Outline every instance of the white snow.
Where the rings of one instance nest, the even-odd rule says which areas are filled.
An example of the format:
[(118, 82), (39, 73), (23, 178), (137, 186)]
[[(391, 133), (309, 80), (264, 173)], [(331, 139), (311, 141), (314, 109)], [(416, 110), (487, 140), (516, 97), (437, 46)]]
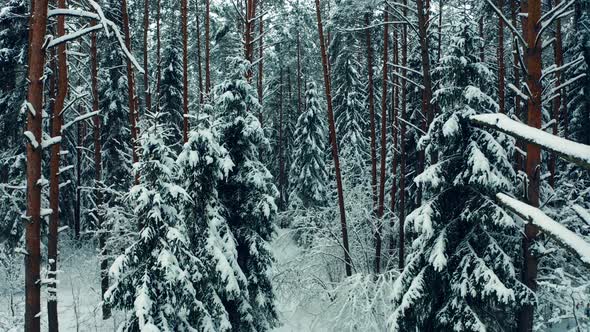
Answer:
[(508, 134), (545, 148), (552, 152), (558, 153), (564, 158), (577, 163), (582, 166), (590, 168), (590, 146), (571, 141), (551, 134), (516, 121), (503, 114), (478, 114), (470, 117), (470, 120), (476, 123), (491, 127)]
[(524, 219), (538, 226), (541, 230), (549, 235), (566, 247), (580, 258), (580, 260), (590, 266), (590, 244), (585, 241), (578, 235), (552, 219), (539, 209), (524, 203), (503, 193), (496, 194), (501, 203), (509, 208)]

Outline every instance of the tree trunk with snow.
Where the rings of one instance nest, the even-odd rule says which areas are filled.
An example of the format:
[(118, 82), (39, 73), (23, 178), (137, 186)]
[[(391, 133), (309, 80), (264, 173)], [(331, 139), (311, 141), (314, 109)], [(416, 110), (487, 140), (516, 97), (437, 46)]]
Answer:
[(323, 72), (324, 83), (327, 105), (327, 113), (330, 135), (331, 149), (334, 164), (339, 206), (342, 237), (342, 244), (344, 252), (344, 257), (346, 276), (352, 276), (352, 260), (350, 255), (348, 237), (348, 230), (346, 220), (346, 213), (344, 203), (343, 189), (337, 141), (332, 101), (331, 82), (326, 43), (324, 36), (321, 14), (321, 7), (320, 0), (315, 0), (317, 22), (320, 44)]

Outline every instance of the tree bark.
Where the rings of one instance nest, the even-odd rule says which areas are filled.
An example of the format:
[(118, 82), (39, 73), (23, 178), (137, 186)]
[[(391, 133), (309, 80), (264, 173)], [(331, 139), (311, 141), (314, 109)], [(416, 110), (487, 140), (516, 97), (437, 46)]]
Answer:
[[(378, 207), (375, 234), (375, 273), (380, 273), (382, 248), (382, 239), (383, 223), (385, 191), (387, 147), (387, 117), (388, 73), (388, 63), (389, 57), (388, 53), (389, 45), (389, 24), (384, 24), (383, 41), (383, 72), (381, 110), (381, 149), (380, 172), (379, 200)], [(389, 16), (386, 8), (384, 11), (384, 22), (388, 22)]]
[(392, 62), (395, 66), (391, 69), (392, 73), (392, 102), (391, 113), (392, 135), (393, 146), (392, 149), (393, 154), (392, 163), (392, 175), (391, 204), (391, 208), (392, 214), (390, 224), (391, 228), (390, 245), (389, 250), (392, 257), (395, 249), (394, 229), (395, 225), (396, 199), (397, 189), (397, 182), (396, 178), (397, 174), (399, 153), (398, 155), (398, 144), (399, 124), (397, 111), (399, 106), (399, 91), (398, 87), (399, 83), (399, 79), (397, 75), (393, 75), (393, 72), (397, 71), (397, 67), (399, 64), (398, 33), (398, 29), (394, 28)]
[(484, 19), (483, 12), (480, 18), (478, 23), (479, 27), (480, 45), (480, 62), (484, 63), (485, 61), (485, 48), (484, 23)]
[(337, 141), (332, 101), (331, 84), (329, 67), (327, 54), (326, 41), (325, 42), (321, 14), (321, 9), (320, 0), (315, 0), (317, 22), (320, 44), (323, 72), (324, 82), (327, 104), (327, 112), (332, 150), (332, 155), (334, 163), (339, 205), (341, 224), (342, 240), (342, 244), (344, 252), (345, 269), (347, 277), (352, 275), (352, 261), (349, 250), (348, 233), (342, 183)]
[(144, 74), (144, 82), (145, 96), (146, 112), (151, 112), (151, 89), (149, 80), (148, 53), (148, 42), (149, 20), (149, 0), (144, 0), (144, 18), (143, 22), (144, 26), (143, 37), (143, 44), (144, 48), (143, 52)]
[[(127, 69), (128, 91), (128, 95), (129, 113), (131, 130), (132, 144), (132, 157), (133, 163), (138, 162), (137, 141), (138, 138), (137, 123), (138, 118), (136, 113), (135, 90), (133, 67), (131, 61), (127, 57), (126, 63)], [(122, 20), (125, 41), (125, 45), (131, 53), (131, 43), (129, 27), (129, 20), (127, 4), (127, 0), (122, 0), (121, 4)], [(139, 184), (139, 178), (136, 174), (134, 183)]]
[(201, 107), (204, 102), (204, 91), (202, 65), (201, 37), (200, 15), (199, 4), (200, 0), (195, 1), (196, 10), (196, 14), (197, 44), (197, 60), (198, 72), (199, 94), (199, 100)]
[[(565, 96), (568, 96), (565, 88), (557, 92), (558, 96), (553, 100), (552, 111), (552, 119), (555, 121), (552, 127), (553, 135), (558, 135), (558, 130), (560, 118), (560, 111), (562, 107), (566, 110), (567, 104)], [(561, 26), (561, 20), (557, 18), (555, 29), (554, 53), (555, 65), (560, 68), (564, 64)], [(550, 172), (549, 183), (554, 189), (555, 187), (556, 161), (557, 157), (555, 153), (551, 153), (549, 160), (549, 170)], [(562, 75), (561, 71), (556, 71), (556, 77), (555, 86), (560, 86), (562, 82)], [(560, 0), (555, 0), (555, 6), (560, 5)]]
[[(499, 105), (499, 109), (500, 113), (505, 113), (505, 74), (504, 51), (504, 23), (503, 19), (499, 17), (498, 20), (498, 47), (497, 51), (498, 71), (498, 89)], [(498, 0), (498, 6), (499, 10), (503, 12), (504, 4), (504, 0)]]
[[(424, 0), (416, 0), (418, 13), (418, 25), (421, 56), (421, 60), (423, 75), (423, 84), (424, 88), (422, 92), (422, 112), (423, 118), (421, 122), (421, 127), (422, 131), (426, 132), (428, 127), (433, 119), (433, 114), (431, 104), (430, 102), (432, 98), (432, 83), (430, 69), (429, 40), (428, 42), (428, 29), (429, 16), (428, 12), (429, 8), (424, 6)], [(417, 175), (423, 172), (425, 168), (425, 151), (421, 150), (418, 155)], [(417, 204), (420, 204), (422, 199), (422, 188), (420, 185), (417, 195)]]
[(181, 0), (182, 31), (183, 47), (183, 115), (184, 113), (183, 122), (183, 141), (184, 143), (188, 142), (189, 121), (188, 94), (188, 0)]
[(25, 244), (26, 248), (25, 263), (25, 332), (40, 332), (40, 326), (40, 272), (40, 258), (41, 186), (38, 182), (41, 178), (41, 171), (42, 151), (40, 146), (42, 139), (43, 84), (45, 57), (45, 51), (43, 47), (47, 26), (47, 20), (48, 0), (33, 0), (31, 6), (31, 14), (29, 22), (28, 71), (28, 89), (27, 100), (34, 113), (30, 109), (27, 113), (27, 131), (30, 137), (27, 147), (27, 213), (25, 229), (26, 233)]
[[(48, 331), (59, 331), (57, 304), (57, 270), (58, 248), (58, 232), (60, 220), (59, 209), (59, 184), (60, 156), (61, 144), (58, 143), (51, 146), (50, 169), (50, 209), (52, 210), (50, 218), (48, 236), (48, 258), (49, 266), (48, 277), (50, 281), (48, 284)], [(57, 58), (58, 74), (57, 93), (53, 110), (52, 119), (52, 138), (61, 137), (62, 118), (62, 113), (65, 101), (68, 91), (68, 72), (66, 54), (66, 44), (63, 43), (57, 46)], [(65, 17), (61, 14), (57, 19), (57, 37), (65, 36)], [(66, 9), (65, 0), (58, 0), (58, 8)]]
[(283, 106), (283, 69), (281, 65), (280, 69), (279, 86), (279, 143), (278, 141), (279, 147), (279, 198), (280, 202), (279, 207), (283, 211), (285, 208), (285, 197), (284, 193), (285, 175), (284, 150), (283, 125), (283, 117), (284, 113)]
[[(407, 82), (405, 79), (401, 79), (401, 109), (400, 142), (400, 166), (399, 189), (399, 206), (398, 210), (399, 218), (399, 249), (398, 266), (401, 271), (405, 266), (405, 235), (404, 231), (405, 221), (405, 184), (406, 162), (406, 144), (405, 140), (406, 130), (406, 126), (407, 92)], [(406, 78), (407, 72), (406, 68), (407, 66), (407, 25), (402, 25), (401, 48), (402, 57), (401, 62), (402, 63), (401, 76)], [(407, 9), (404, 7), (403, 11), (405, 17), (407, 14)], [(407, 0), (403, 0), (404, 5), (407, 5)]]
[(156, 106), (159, 111), (160, 100), (161, 78), (161, 25), (160, 27), (161, 21), (161, 0), (157, 0), (157, 11), (156, 16), (157, 14), (156, 25), (156, 37), (157, 41), (156, 50), (157, 73), (156, 94)]
[(373, 77), (373, 64), (372, 45), (370, 23), (370, 13), (365, 13), (365, 20), (367, 51), (368, 86), (369, 111), (370, 117), (371, 159), (371, 184), (372, 190), (373, 210), (377, 208), (378, 203), (377, 188), (377, 168), (376, 145), (376, 129), (374, 92)]
[[(525, 55), (525, 64), (527, 72), (527, 83), (531, 96), (528, 101), (528, 125), (535, 128), (540, 128), (542, 119), (542, 103), (541, 99), (542, 91), (541, 77), (542, 71), (542, 50), (541, 43), (537, 42), (537, 36), (540, 30), (541, 4), (540, 0), (524, 0), (521, 5), (522, 13), (528, 13), (527, 18), (523, 18), (523, 34), (527, 44)], [(526, 223), (523, 241), (524, 266), (523, 271), (523, 283), (533, 291), (537, 290), (537, 282), (538, 258), (531, 251), (531, 247), (535, 242), (539, 234), (539, 228), (531, 223)], [(528, 202), (532, 207), (539, 207), (539, 199), (541, 150), (539, 146), (528, 143), (527, 148), (526, 173), (529, 181), (527, 190)], [(519, 315), (519, 331), (532, 331), (533, 327), (534, 311), (534, 305), (525, 305)]]
[[(105, 294), (108, 290), (109, 286), (109, 280), (108, 273), (109, 265), (107, 257), (107, 247), (106, 249), (107, 234), (103, 224), (102, 206), (103, 204), (102, 181), (102, 155), (101, 132), (101, 120), (100, 115), (95, 115), (93, 119), (94, 130), (93, 134), (94, 138), (94, 152), (95, 174), (95, 216), (97, 224), (99, 244), (100, 276), (101, 280), (101, 300), (103, 300)], [(97, 112), (99, 108), (98, 77), (97, 35), (94, 32), (91, 36), (91, 86), (93, 101), (92, 106), (93, 112)], [(103, 320), (111, 318), (111, 307), (103, 301), (102, 306), (102, 312)], [(97, 23), (93, 20), (91, 24), (95, 25)]]

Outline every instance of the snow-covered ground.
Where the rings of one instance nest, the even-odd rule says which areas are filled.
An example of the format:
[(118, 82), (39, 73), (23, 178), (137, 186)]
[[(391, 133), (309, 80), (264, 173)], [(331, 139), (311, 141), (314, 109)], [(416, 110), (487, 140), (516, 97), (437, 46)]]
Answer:
[[(66, 332), (72, 331), (81, 332), (91, 331), (100, 332), (111, 332), (121, 321), (124, 313), (114, 311), (113, 318), (106, 320), (101, 319), (98, 263), (95, 250), (91, 245), (76, 248), (73, 242), (64, 243), (61, 250), (62, 260), (58, 298), (60, 330)], [(331, 331), (328, 314), (329, 302), (318, 292), (314, 293), (314, 286), (308, 285), (310, 279), (298, 268), (302, 265), (302, 252), (293, 239), (291, 231), (282, 229), (278, 231), (272, 245), (276, 260), (275, 267), (275, 286), (280, 317), (282, 325), (274, 331), (279, 332), (318, 332)], [(11, 274), (15, 276), (9, 281), (5, 275), (1, 275), (0, 292), (0, 331), (13, 332), (21, 331), (23, 326), (24, 296), (22, 273), (22, 264), (16, 264), (15, 268), (21, 271), (11, 270)], [(573, 326), (571, 321), (569, 328), (567, 323), (559, 324), (549, 331), (554, 332), (570, 331)], [(46, 330), (46, 300), (42, 299), (42, 330)]]

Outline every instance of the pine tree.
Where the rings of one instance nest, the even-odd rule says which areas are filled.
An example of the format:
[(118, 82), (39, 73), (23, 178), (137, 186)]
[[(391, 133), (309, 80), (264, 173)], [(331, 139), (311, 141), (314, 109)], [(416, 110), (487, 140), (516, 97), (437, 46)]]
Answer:
[(209, 304), (215, 300), (210, 293), (194, 286), (203, 282), (201, 272), (205, 270), (204, 264), (192, 250), (186, 224), (181, 213), (182, 204), (189, 198), (186, 191), (174, 183), (177, 167), (172, 150), (165, 145), (166, 132), (162, 125), (163, 120), (159, 114), (149, 114), (149, 127), (145, 129), (140, 138), (140, 162), (134, 167), (141, 180), (140, 184), (134, 186), (128, 196), (128, 201), (133, 203), (133, 211), (141, 227), (139, 238), (116, 259), (109, 271), (114, 282), (105, 296), (105, 300), (116, 308), (134, 311), (129, 317), (123, 330), (132, 331), (184, 330), (217, 331), (216, 321), (217, 309)]
[[(323, 111), (320, 105), (316, 84), (312, 81), (308, 86), (305, 97), (306, 101), (305, 111), (298, 118), (295, 134), (295, 143), (294, 160), (290, 170), (293, 183), (293, 187), (291, 195), (299, 201), (305, 208), (323, 206), (326, 202), (327, 198), (328, 184), (328, 176), (326, 164), (326, 148), (327, 136), (325, 129), (327, 126), (323, 117)], [(291, 198), (291, 204), (295, 203)]]
[(395, 285), (394, 302), (398, 306), (390, 318), (392, 329), (417, 328), (421, 330), (453, 330), (472, 331), (512, 329), (518, 307), (533, 297), (530, 291), (520, 283), (512, 258), (518, 245), (517, 238), (508, 236), (517, 232), (515, 221), (492, 199), (497, 192), (510, 192), (515, 177), (506, 148), (501, 144), (501, 139), (469, 124), (468, 117), (481, 112), (497, 111), (498, 105), (486, 94), (486, 89), (493, 86), (494, 79), (489, 69), (476, 58), (476, 40), (473, 23), (464, 17), (453, 37), (448, 55), (443, 57), (438, 68), (442, 80), (438, 89), (434, 94), (434, 101), (440, 105), (440, 110), (420, 144), (426, 155), (437, 155), (439, 161), (426, 169), (415, 181), (425, 187), (425, 202), (407, 217), (406, 230), (414, 234), (413, 253)]
[(273, 258), (269, 245), (273, 232), (272, 224), (277, 212), (275, 201), (279, 194), (272, 181), (272, 176), (259, 159), (261, 149), (269, 145), (256, 115), (260, 107), (255, 90), (244, 78), (250, 64), (241, 58), (233, 58), (231, 71), (228, 78), (216, 87), (215, 95), (219, 96), (215, 105), (216, 110), (221, 118), (219, 126), (222, 139), (235, 166), (229, 174), (228, 179), (221, 185), (220, 194), (227, 211), (229, 227), (235, 238), (237, 245), (237, 260), (247, 279), (248, 295), (247, 302), (240, 302), (235, 299), (226, 299), (225, 306), (228, 311), (233, 331), (268, 331), (277, 324), (277, 314), (274, 301), (274, 294), (270, 277)]

